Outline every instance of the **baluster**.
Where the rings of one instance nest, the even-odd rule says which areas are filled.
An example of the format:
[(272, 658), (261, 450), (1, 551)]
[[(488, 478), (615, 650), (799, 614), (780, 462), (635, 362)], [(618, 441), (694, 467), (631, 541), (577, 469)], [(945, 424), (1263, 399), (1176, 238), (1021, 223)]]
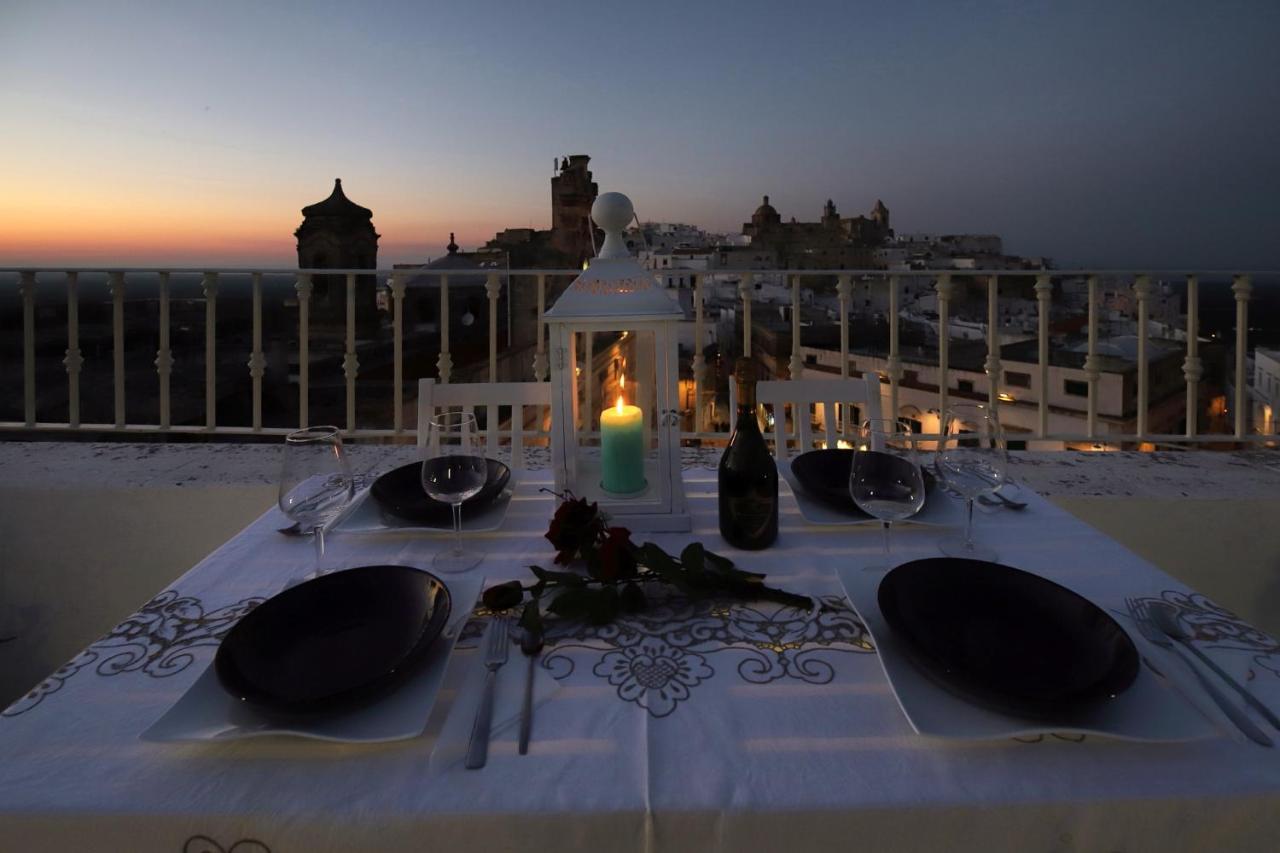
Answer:
[(170, 388), (172, 367), (174, 362), (170, 344), (170, 297), (169, 290), (170, 272), (159, 272), (158, 277), (159, 317), (158, 346), (154, 364), (157, 371), (159, 386), (159, 426), (163, 431), (171, 427), (171, 411)]
[(299, 273), (295, 285), (298, 300), (299, 314), (299, 428), (306, 428), (308, 424), (309, 400), (309, 304), (313, 289), (312, 275), (308, 273)]
[[(840, 348), (840, 374), (842, 379), (849, 379), (849, 316), (852, 286), (850, 274), (838, 275), (837, 290), (839, 308)], [(850, 432), (850, 406), (846, 401), (840, 404), (841, 420), (839, 427), (840, 434), (848, 436)], [(835, 443), (829, 438), (827, 447), (836, 447)]]
[(945, 420), (948, 407), (949, 363), (949, 303), (954, 287), (950, 273), (940, 273), (935, 286), (937, 297), (939, 320), (939, 411), (942, 418), (941, 425), (945, 433)]
[(114, 425), (116, 429), (124, 429), (126, 421), (125, 406), (125, 362), (124, 339), (124, 272), (117, 271), (108, 273), (108, 283), (113, 305), (112, 323), (113, 361)]
[(1097, 275), (1090, 275), (1087, 280), (1088, 292), (1088, 348), (1084, 367), (1088, 384), (1087, 423), (1087, 432), (1090, 439), (1097, 439), (1098, 394), (1097, 389), (1101, 374), (1101, 364), (1097, 352), (1098, 319), (1097, 293), (1099, 280)]
[[(486, 280), (485, 291), (488, 299), (489, 327), (489, 382), (497, 382), (497, 357), (498, 345), (497, 334), (498, 300), (501, 290), (500, 280), (497, 273), (489, 273)], [(494, 414), (496, 420), (496, 408)]]
[(993, 274), (988, 278), (988, 350), (984, 366), (988, 376), (989, 386), (989, 406), (992, 412), (998, 415), (999, 407), (999, 392), (1001, 373), (999, 316), (998, 311), (998, 276)]
[(536, 349), (533, 364), (534, 377), (536, 381), (546, 381), (548, 377), (548, 361), (546, 351), (545, 338), (546, 332), (544, 320), (546, 289), (546, 275), (540, 273), (536, 277), (537, 285)]
[(79, 379), (83, 363), (83, 359), (78, 343), (78, 272), (66, 272), (67, 294), (67, 312), (68, 344), (63, 360), (68, 376), (69, 410), (68, 425), (73, 428), (80, 427), (80, 410)]
[(202, 286), (206, 301), (205, 379), (206, 389), (206, 429), (214, 430), (216, 426), (216, 404), (217, 398), (216, 375), (216, 301), (219, 275), (215, 272), (206, 272), (203, 277)]
[(390, 280), (393, 314), (393, 429), (396, 434), (403, 433), (403, 302), (405, 291), (404, 277), (402, 273), (392, 273)]
[(801, 352), (800, 331), (801, 327), (800, 292), (800, 275), (791, 275), (792, 289), (792, 349), (789, 367), (791, 380), (802, 379), (804, 370), (803, 359)]
[(452, 362), (449, 350), (449, 331), (450, 325), (448, 287), (448, 275), (440, 275), (440, 350), (437, 362), (439, 380), (441, 384), (448, 383), (451, 372)]
[(1238, 439), (1246, 436), (1246, 419), (1248, 402), (1246, 380), (1247, 335), (1248, 329), (1248, 303), (1251, 291), (1250, 277), (1246, 275), (1235, 275), (1231, 289), (1235, 298), (1237, 311), (1236, 324), (1237, 335), (1236, 346), (1235, 381), (1235, 434)]
[(1197, 434), (1198, 422), (1198, 384), (1203, 374), (1203, 366), (1198, 354), (1198, 277), (1190, 274), (1187, 278), (1187, 354), (1182, 367), (1186, 383), (1185, 434), (1189, 439)]
[(1050, 389), (1049, 384), (1049, 335), (1052, 286), (1051, 275), (1041, 274), (1036, 277), (1034, 289), (1038, 306), (1038, 364), (1039, 368), (1038, 421), (1038, 436), (1042, 438), (1048, 435)]
[(752, 357), (751, 318), (751, 306), (754, 281), (754, 273), (744, 272), (740, 280), (739, 287), (740, 294), (743, 304), (743, 357)]
[(889, 328), (890, 336), (889, 355), (886, 368), (889, 380), (890, 396), (890, 407), (889, 418), (896, 420), (899, 416), (899, 385), (902, 375), (902, 364), (900, 356), (899, 335), (899, 276), (889, 276)]
[(359, 366), (356, 350), (355, 336), (356, 332), (356, 288), (357, 282), (355, 273), (346, 273), (346, 350), (344, 354), (343, 367), (346, 396), (346, 410), (347, 430), (353, 432), (356, 428), (356, 381)]
[(36, 425), (35, 400), (35, 342), (34, 319), (34, 301), (36, 285), (36, 276), (34, 272), (21, 272), (19, 282), (19, 290), (23, 304), (23, 361), (24, 417), (25, 425), (30, 428)]
[(262, 273), (254, 272), (251, 277), (252, 293), (251, 319), (252, 325), (252, 352), (248, 364), (252, 385), (252, 428), (254, 432), (260, 432), (262, 428), (262, 381), (266, 363), (262, 348)]
[(693, 424), (695, 433), (702, 431), (704, 426), (703, 415), (702, 393), (706, 377), (706, 366), (703, 351), (703, 290), (704, 276), (695, 274), (693, 278), (694, 282), (693, 298), (694, 306), (694, 352), (692, 362), (694, 393), (694, 415)]
[(1136, 278), (1133, 288), (1136, 298), (1137, 352), (1137, 420), (1136, 429), (1138, 441), (1144, 440), (1148, 432), (1149, 372), (1147, 353), (1148, 345), (1148, 314), (1147, 303), (1151, 287), (1150, 276), (1141, 275)]

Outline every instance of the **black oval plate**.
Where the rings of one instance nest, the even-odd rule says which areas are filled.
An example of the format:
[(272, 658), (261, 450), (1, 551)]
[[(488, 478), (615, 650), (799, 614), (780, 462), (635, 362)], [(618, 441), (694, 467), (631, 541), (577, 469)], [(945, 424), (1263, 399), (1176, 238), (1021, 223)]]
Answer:
[[(452, 525), (452, 510), (449, 504), (437, 501), (426, 495), (421, 482), (421, 462), (414, 462), (400, 467), (378, 477), (370, 488), (371, 495), (383, 510), (400, 519), (414, 523)], [(486, 459), (488, 467), (486, 483), (480, 492), (463, 502), (464, 509), (475, 509), (487, 505), (500, 495), (510, 479), (511, 471), (507, 465), (497, 460)]]
[(891, 570), (879, 584), (878, 601), (881, 613), (913, 662), (928, 676), (961, 698), (1002, 713), (1035, 718), (1056, 718), (1113, 697), (1127, 689), (1138, 675), (1139, 655), (1130, 637), (1109, 614), (1077, 593), (1034, 574), (996, 563), (944, 557), (911, 561)]
[(447, 587), (433, 574), (404, 566), (382, 565), (349, 569), (310, 580), (282, 592), (252, 610), (231, 629), (218, 647), (214, 663), (217, 676), (227, 691), (264, 711), (284, 715), (308, 715), (350, 709), (382, 695), (407, 675), (444, 630), (452, 607)]
[[(791, 469), (806, 494), (827, 505), (854, 515), (867, 518), (872, 518), (856, 506), (851, 494), (849, 484), (854, 450), (846, 448), (808, 451), (793, 458), (790, 463)], [(929, 492), (933, 489), (935, 482), (933, 475), (928, 469), (922, 468), (927, 503)]]

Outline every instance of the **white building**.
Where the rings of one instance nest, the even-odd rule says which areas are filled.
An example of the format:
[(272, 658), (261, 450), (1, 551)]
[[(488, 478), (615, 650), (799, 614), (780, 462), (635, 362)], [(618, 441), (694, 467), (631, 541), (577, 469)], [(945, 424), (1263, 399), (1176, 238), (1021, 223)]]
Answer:
[(1254, 432), (1266, 435), (1280, 434), (1277, 422), (1280, 417), (1280, 351), (1259, 348), (1254, 351), (1253, 366), (1251, 374), (1252, 384), (1249, 390), (1251, 401), (1251, 420)]

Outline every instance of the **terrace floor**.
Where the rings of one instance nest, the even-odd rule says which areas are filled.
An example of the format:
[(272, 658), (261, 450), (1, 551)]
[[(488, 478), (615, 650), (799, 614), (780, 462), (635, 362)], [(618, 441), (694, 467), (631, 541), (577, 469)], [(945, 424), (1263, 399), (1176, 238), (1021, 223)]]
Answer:
[[(274, 503), (279, 450), (275, 444), (0, 442), (0, 638), (14, 638), (0, 644), (0, 706), (8, 703), (133, 611)], [(1027, 452), (1011, 454), (1011, 476), (1272, 635), (1280, 635), (1280, 451), (1254, 450), (1227, 453), (1203, 451), (1144, 453)], [(351, 445), (351, 464), (358, 475), (414, 459), (414, 446)], [(714, 466), (716, 450), (686, 449), (686, 466)]]

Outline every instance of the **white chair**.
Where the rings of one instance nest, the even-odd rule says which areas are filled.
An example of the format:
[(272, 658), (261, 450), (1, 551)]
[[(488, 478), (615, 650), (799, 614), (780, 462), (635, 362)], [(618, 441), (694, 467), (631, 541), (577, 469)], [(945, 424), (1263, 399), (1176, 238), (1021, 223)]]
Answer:
[(511, 469), (524, 469), (524, 437), (525, 407), (534, 407), (540, 419), (544, 408), (549, 408), (551, 403), (551, 384), (547, 382), (526, 382), (441, 384), (429, 378), (419, 380), (417, 441), (419, 447), (425, 446), (427, 439), (427, 424), (436, 413), (436, 409), (461, 408), (463, 412), (473, 414), (478, 406), (486, 410), (486, 454), (493, 458), (499, 449), (501, 434), (499, 412), (499, 406), (511, 406), (510, 433)]
[[(774, 421), (775, 458), (786, 461), (791, 454), (787, 439), (796, 440), (796, 455), (813, 449), (812, 420), (813, 407), (822, 405), (826, 446), (834, 449), (837, 445), (839, 419), (835, 405), (860, 407), (857, 421), (880, 419), (881, 387), (875, 375), (866, 378), (777, 380), (762, 381), (757, 383), (757, 402), (772, 406)], [(790, 406), (798, 435), (790, 435), (786, 429), (785, 406)], [(847, 418), (852, 424), (855, 419)]]

